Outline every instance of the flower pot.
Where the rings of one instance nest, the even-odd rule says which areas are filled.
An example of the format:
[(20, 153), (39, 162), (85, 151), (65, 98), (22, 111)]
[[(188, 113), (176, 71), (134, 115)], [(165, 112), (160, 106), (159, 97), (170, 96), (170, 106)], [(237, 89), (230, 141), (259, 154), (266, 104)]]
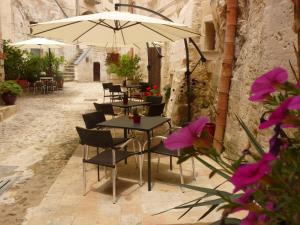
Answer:
[(57, 88), (59, 89), (63, 89), (64, 80), (57, 80)]
[(139, 124), (141, 121), (141, 116), (133, 116), (133, 123), (135, 124)]
[(19, 79), (21, 80), (17, 80), (17, 82), (22, 88), (23, 89), (27, 89), (29, 85), (29, 82), (27, 80)]
[(5, 105), (14, 105), (16, 101), (17, 98), (18, 97), (9, 93), (4, 93), (1, 95), (3, 102), (4, 100)]

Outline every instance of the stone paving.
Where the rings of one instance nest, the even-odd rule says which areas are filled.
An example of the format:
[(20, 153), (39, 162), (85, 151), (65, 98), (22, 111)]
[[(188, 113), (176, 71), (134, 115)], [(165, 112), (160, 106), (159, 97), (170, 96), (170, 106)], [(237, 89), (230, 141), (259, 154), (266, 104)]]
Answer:
[[(96, 168), (92, 165), (88, 166), (88, 193), (83, 196), (82, 163), (82, 146), (78, 146), (78, 138), (74, 128), (83, 125), (81, 114), (93, 110), (92, 101), (96, 99), (101, 102), (100, 83), (67, 83), (64, 91), (44, 96), (26, 96), (20, 99), (18, 103), (20, 110), (17, 115), (0, 124), (1, 128), (0, 163), (0, 177), (13, 177), (18, 178), (10, 189), (0, 196), (0, 225), (13, 225), (17, 224), (28, 225), (117, 225), (194, 224), (197, 220), (208, 208), (196, 208), (190, 211), (188, 215), (179, 220), (178, 219), (183, 210), (172, 210), (162, 214), (153, 215), (162, 211), (194, 199), (200, 196), (198, 192), (186, 189), (182, 192), (178, 186), (180, 182), (178, 165), (174, 165), (174, 169), (169, 171), (169, 157), (162, 157), (158, 172), (157, 168), (157, 157), (153, 155), (152, 167), (153, 175), (153, 190), (148, 193), (146, 179), (147, 169), (145, 160), (143, 170), (144, 184), (140, 187), (138, 183), (138, 170), (133, 158), (129, 160), (127, 165), (120, 163), (118, 167), (117, 194), (117, 204), (112, 204), (112, 187), (109, 170), (106, 178), (102, 168), (101, 172), (101, 181), (97, 182)], [(185, 183), (208, 187), (213, 187), (221, 183), (222, 179), (216, 177), (208, 179), (209, 170), (205, 168), (196, 162), (197, 177), (195, 182), (192, 178), (192, 167), (190, 160), (183, 164), (183, 171)], [(220, 216), (220, 211), (210, 215), (204, 220), (209, 222), (217, 220)], [(226, 189), (231, 190), (231, 186), (226, 184)], [(96, 153), (91, 149), (90, 154)], [(157, 129), (156, 134), (162, 131)]]

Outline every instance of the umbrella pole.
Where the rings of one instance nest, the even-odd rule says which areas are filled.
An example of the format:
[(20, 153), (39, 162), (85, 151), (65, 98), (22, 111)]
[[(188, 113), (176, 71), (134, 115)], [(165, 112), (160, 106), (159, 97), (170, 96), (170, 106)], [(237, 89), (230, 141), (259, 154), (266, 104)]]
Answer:
[(51, 52), (50, 48), (48, 48), (49, 58), (49, 68), (50, 76), (53, 76), (52, 71), (52, 63)]
[[(189, 59), (189, 52), (188, 43), (187, 39), (184, 39), (185, 48), (186, 60), (186, 71), (185, 75), (187, 87), (187, 107), (188, 105), (187, 116), (188, 122), (190, 122), (192, 118), (191, 111), (191, 94), (190, 79), (191, 75)], [(117, 12), (119, 8), (122, 7), (129, 7), (136, 8), (147, 11), (159, 16), (164, 19), (168, 21), (173, 22), (172, 20), (165, 16), (153, 10), (141, 6), (133, 5), (135, 4), (130, 4), (116, 3), (115, 5), (115, 9)], [(193, 45), (194, 45), (198, 52), (201, 57), (201, 61), (203, 62), (207, 61), (198, 47), (195, 43), (190, 37), (189, 40), (191, 40)], [(147, 66), (149, 72), (150, 65)], [(149, 47), (149, 45), (146, 46)]]

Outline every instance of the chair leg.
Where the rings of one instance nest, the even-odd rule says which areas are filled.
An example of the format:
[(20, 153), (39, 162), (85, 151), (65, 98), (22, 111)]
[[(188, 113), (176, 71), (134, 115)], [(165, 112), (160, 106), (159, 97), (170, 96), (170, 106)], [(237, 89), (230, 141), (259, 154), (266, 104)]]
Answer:
[[(180, 171), (180, 175), (181, 185), (185, 184), (184, 183), (183, 174), (182, 169), (182, 165), (180, 162), (179, 167)], [(183, 193), (184, 193), (183, 187), (181, 186), (180, 188)]]
[(112, 168), (112, 175), (113, 189), (113, 204), (117, 203), (116, 202), (116, 167), (114, 168)]
[(100, 180), (100, 167), (101, 166), (97, 165), (97, 171), (98, 179), (98, 183)]
[(160, 154), (158, 154), (158, 158), (157, 167), (157, 173), (159, 173), (159, 169), (160, 161)]
[(192, 172), (193, 180), (196, 180), (195, 169), (195, 164), (193, 156), (192, 159)]
[(173, 169), (172, 160), (172, 156), (170, 156), (170, 168), (171, 172)]
[[(136, 153), (134, 156), (136, 165), (136, 168), (138, 168), (138, 161)], [(135, 154), (136, 152), (136, 145), (134, 144), (136, 144), (134, 140), (133, 142), (133, 150)]]
[(86, 193), (86, 163), (83, 163), (83, 194), (85, 197)]
[(138, 185), (142, 186), (142, 181), (143, 183), (142, 176), (143, 163), (142, 160), (142, 156), (140, 153), (139, 158), (139, 168), (140, 172), (139, 170), (140, 174), (140, 184)]

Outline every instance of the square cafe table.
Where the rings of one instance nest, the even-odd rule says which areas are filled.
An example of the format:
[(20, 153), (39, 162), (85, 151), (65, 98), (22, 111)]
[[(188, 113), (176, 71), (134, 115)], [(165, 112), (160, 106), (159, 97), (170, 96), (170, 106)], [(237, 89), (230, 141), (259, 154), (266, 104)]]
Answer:
[(128, 101), (128, 103), (126, 104), (123, 103), (123, 101), (120, 101), (116, 102), (112, 102), (111, 105), (115, 107), (123, 108), (124, 110), (124, 115), (128, 115), (129, 113), (129, 109), (133, 107), (139, 106), (148, 105), (151, 103), (149, 102), (144, 102), (132, 101)]
[(132, 119), (127, 116), (122, 116), (97, 124), (100, 127), (119, 128), (123, 128), (124, 130), (124, 136), (126, 139), (127, 135), (127, 130), (137, 130), (142, 131), (147, 133), (147, 137), (148, 143), (147, 150), (143, 153), (147, 152), (148, 160), (148, 191), (151, 191), (151, 150), (150, 152), (151, 144), (151, 131), (155, 128), (156, 128), (165, 123), (168, 123), (171, 128), (170, 118), (162, 117), (159, 116), (155, 117), (141, 117), (141, 122), (138, 124), (134, 124)]

